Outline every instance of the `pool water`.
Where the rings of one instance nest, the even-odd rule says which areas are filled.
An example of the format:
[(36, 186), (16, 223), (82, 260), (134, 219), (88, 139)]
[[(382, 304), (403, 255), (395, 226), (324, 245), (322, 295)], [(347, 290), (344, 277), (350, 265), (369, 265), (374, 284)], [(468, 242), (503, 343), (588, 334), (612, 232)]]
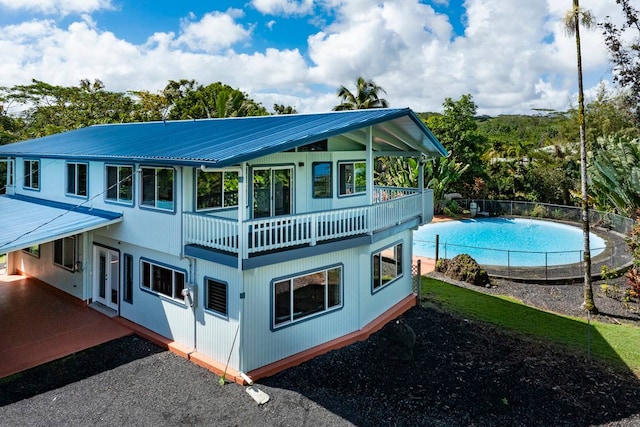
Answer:
[[(473, 219), (440, 222), (424, 225), (414, 232), (414, 255), (435, 258), (435, 245), (436, 235), (439, 235), (439, 258), (451, 258), (462, 253), (470, 254), (479, 264), (487, 265), (520, 266), (526, 267), (577, 263), (582, 261), (582, 250), (584, 246), (582, 230), (578, 227), (549, 221), (517, 218), (479, 218)], [(594, 257), (605, 250), (606, 242), (597, 235), (590, 233), (591, 256)]]

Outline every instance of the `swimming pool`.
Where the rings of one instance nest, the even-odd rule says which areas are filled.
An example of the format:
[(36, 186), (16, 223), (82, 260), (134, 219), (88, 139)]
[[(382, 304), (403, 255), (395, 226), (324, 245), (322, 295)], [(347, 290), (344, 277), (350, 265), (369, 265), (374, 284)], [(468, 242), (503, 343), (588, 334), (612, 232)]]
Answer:
[[(425, 225), (414, 232), (414, 255), (435, 258), (435, 245), (436, 235), (439, 235), (439, 258), (451, 258), (462, 253), (470, 254), (479, 264), (486, 265), (532, 267), (561, 265), (582, 262), (583, 237), (581, 228), (556, 222), (518, 218), (479, 218), (474, 219), (438, 222)], [(606, 242), (594, 233), (590, 233), (591, 256), (594, 257), (605, 250)]]

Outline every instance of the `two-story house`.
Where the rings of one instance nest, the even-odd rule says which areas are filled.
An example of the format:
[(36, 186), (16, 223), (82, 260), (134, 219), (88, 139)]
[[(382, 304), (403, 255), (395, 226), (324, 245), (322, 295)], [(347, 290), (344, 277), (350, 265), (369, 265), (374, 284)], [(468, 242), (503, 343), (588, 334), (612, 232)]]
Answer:
[[(8, 270), (35, 277), (89, 304), (100, 304), (122, 318), (173, 341), (173, 348), (200, 364), (220, 374), (229, 358), (229, 376), (244, 372), (259, 378), (366, 335), (417, 303), (411, 287), (412, 230), (433, 218), (433, 195), (422, 183), (422, 164), (427, 159), (446, 155), (446, 151), (411, 109), (376, 109), (341, 112), (167, 122), (99, 125), (0, 147), (0, 158), (6, 162), (7, 186), (0, 202), (0, 253), (8, 253)], [(374, 163), (379, 156), (421, 159), (419, 188), (382, 188), (375, 185)]]

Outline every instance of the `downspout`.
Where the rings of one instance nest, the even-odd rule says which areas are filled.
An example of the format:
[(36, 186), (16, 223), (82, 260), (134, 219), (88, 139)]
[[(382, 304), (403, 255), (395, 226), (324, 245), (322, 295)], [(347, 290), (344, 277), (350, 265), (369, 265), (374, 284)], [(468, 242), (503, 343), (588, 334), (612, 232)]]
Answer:
[(245, 228), (245, 217), (248, 211), (247, 201), (248, 199), (248, 182), (246, 178), (245, 173), (247, 167), (247, 163), (241, 163), (238, 175), (238, 253), (237, 274), (239, 298), (238, 317), (238, 330), (240, 330), (238, 338), (238, 372), (245, 372), (243, 364), (244, 340), (243, 322), (245, 293), (244, 288), (243, 261), (245, 254), (248, 254), (247, 249), (247, 230)]
[(424, 173), (424, 164), (425, 160), (422, 154), (420, 154), (418, 159), (419, 165), (418, 189), (420, 194), (421, 202), (421, 207), (422, 217), (419, 225), (424, 225), (426, 222), (427, 214), (426, 216), (425, 201), (425, 196)]
[(180, 196), (180, 237), (181, 241), (180, 250), (180, 259), (187, 259), (189, 263), (189, 279), (186, 283), (192, 283), (194, 286), (189, 288), (189, 294), (184, 296), (185, 303), (190, 304), (193, 317), (193, 348), (187, 352), (187, 358), (189, 359), (192, 354), (197, 351), (197, 318), (196, 314), (197, 306), (197, 295), (192, 295), (198, 293), (198, 289), (196, 280), (197, 274), (197, 259), (185, 255), (184, 250), (185, 243), (184, 236), (184, 196), (185, 192), (184, 177), (185, 172), (183, 167), (179, 167), (180, 171), (180, 186), (183, 190), (179, 192)]

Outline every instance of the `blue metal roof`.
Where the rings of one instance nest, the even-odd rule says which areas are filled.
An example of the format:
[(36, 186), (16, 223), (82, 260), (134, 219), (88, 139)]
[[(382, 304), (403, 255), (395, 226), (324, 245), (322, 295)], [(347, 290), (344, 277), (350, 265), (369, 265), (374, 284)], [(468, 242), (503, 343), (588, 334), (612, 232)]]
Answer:
[[(297, 147), (312, 142), (370, 126), (381, 125), (377, 143), (399, 146), (391, 141), (400, 138), (403, 145), (433, 157), (447, 155), (446, 150), (413, 112), (409, 109), (368, 109), (360, 110), (311, 114), (281, 115), (253, 117), (97, 125), (26, 141), (0, 146), (0, 156), (43, 157), (145, 162), (164, 164), (200, 165), (224, 167)], [(385, 130), (387, 125), (393, 127), (392, 131)]]
[(0, 219), (5, 226), (0, 227), (0, 253), (7, 253), (54, 240), (113, 224), (122, 221), (122, 214), (118, 213), (86, 208), (60, 203), (51, 202), (22, 196), (10, 196), (2, 195), (0, 199)]

